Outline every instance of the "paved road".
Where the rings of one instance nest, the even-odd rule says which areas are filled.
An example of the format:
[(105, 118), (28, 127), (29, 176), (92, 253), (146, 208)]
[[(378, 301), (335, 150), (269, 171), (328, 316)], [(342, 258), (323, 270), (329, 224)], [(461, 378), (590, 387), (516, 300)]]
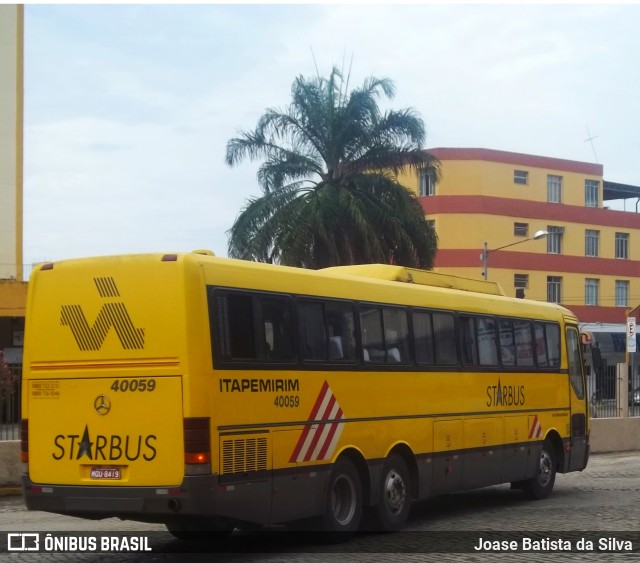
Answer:
[[(440, 497), (414, 505), (406, 533), (358, 535), (346, 544), (325, 546), (311, 538), (302, 538), (288, 533), (236, 532), (222, 549), (212, 545), (200, 547), (174, 540), (161, 526), (108, 519), (96, 522), (25, 510), (20, 497), (0, 497), (0, 538), (5, 539), (5, 533), (34, 531), (105, 532), (118, 536), (124, 533), (149, 535), (153, 549), (152, 553), (138, 554), (0, 553), (0, 560), (27, 562), (75, 561), (85, 563), (103, 561), (133, 562), (196, 561), (271, 562), (332, 561), (339, 557), (341, 563), (349, 561), (494, 561), (632, 561), (640, 559), (640, 452), (593, 455), (585, 472), (558, 476), (553, 496), (543, 501), (528, 501), (507, 486), (492, 487), (470, 492)], [(545, 547), (544, 539), (571, 541), (573, 545), (582, 536), (596, 545), (602, 535), (620, 541), (631, 538), (632, 552), (626, 552), (627, 543), (617, 544), (623, 549), (618, 553), (567, 553), (560, 551), (540, 553), (534, 547)], [(480, 553), (467, 547), (481, 539), (508, 541), (517, 539), (519, 553)], [(522, 536), (531, 539), (533, 549), (522, 553)], [(434, 544), (447, 553), (432, 553)], [(208, 553), (184, 553), (195, 549)]]

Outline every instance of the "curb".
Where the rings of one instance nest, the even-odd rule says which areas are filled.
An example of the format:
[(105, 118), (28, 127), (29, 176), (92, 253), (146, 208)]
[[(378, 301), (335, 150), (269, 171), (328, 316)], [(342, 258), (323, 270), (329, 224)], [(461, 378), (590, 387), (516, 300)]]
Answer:
[(4, 496), (8, 496), (21, 495), (22, 493), (22, 489), (21, 487), (17, 487), (3, 486), (5, 487), (0, 487), (0, 497)]

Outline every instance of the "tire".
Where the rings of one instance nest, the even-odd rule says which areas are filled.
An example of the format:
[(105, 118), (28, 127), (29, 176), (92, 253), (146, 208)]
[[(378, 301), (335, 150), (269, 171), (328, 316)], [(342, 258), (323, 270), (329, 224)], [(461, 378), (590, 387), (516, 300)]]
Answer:
[(374, 528), (383, 531), (396, 531), (401, 529), (407, 521), (411, 506), (411, 479), (407, 464), (399, 454), (391, 453), (384, 462), (381, 481), (374, 516)]
[(321, 520), (321, 528), (329, 541), (344, 541), (358, 530), (362, 516), (363, 508), (363, 497), (360, 476), (354, 464), (347, 458), (339, 458), (335, 463), (332, 469), (327, 490), (325, 505), (325, 512)]
[(548, 439), (543, 442), (534, 477), (524, 483), (523, 491), (528, 498), (535, 500), (541, 500), (547, 498), (551, 493), (554, 486), (556, 474), (556, 454), (554, 446)]

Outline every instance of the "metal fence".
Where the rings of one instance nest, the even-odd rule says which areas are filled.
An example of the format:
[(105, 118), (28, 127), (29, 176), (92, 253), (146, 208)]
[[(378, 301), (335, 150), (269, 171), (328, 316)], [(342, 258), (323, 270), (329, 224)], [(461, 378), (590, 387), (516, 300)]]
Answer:
[(633, 374), (629, 368), (628, 389), (627, 396), (622, 392), (618, 398), (618, 381), (619, 377), (617, 365), (607, 365), (605, 362), (601, 373), (596, 374), (592, 379), (594, 382), (590, 390), (591, 413), (593, 417), (600, 418), (616, 418), (622, 416), (623, 410), (622, 400), (627, 402), (628, 414), (629, 417), (640, 417), (640, 400), (637, 400), (636, 392), (640, 390), (640, 372), (636, 370)]
[(10, 368), (16, 376), (16, 381), (12, 389), (6, 390), (0, 394), (0, 440), (19, 440), (19, 424), (21, 416), (21, 366), (9, 365)]

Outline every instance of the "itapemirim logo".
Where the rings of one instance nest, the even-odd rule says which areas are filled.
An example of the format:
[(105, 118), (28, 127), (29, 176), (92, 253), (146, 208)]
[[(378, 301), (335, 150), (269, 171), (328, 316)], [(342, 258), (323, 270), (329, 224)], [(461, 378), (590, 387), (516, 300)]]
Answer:
[[(61, 325), (69, 327), (81, 351), (96, 351), (101, 348), (109, 331), (113, 326), (123, 349), (144, 349), (144, 329), (135, 326), (123, 302), (109, 302), (103, 304), (91, 327), (80, 305), (61, 305)], [(93, 278), (99, 294), (102, 298), (112, 298), (121, 296), (113, 278)]]

